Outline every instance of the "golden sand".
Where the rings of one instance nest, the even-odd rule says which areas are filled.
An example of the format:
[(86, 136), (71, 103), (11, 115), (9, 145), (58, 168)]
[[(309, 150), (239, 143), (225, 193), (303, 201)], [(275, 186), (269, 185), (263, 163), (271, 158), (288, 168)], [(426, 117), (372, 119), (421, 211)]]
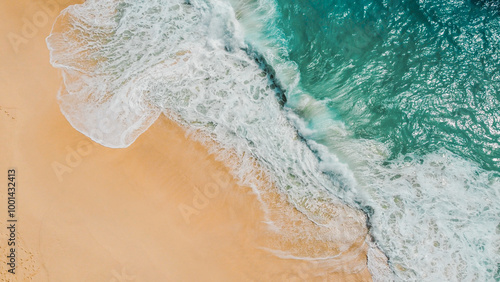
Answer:
[(58, 12), (63, 8), (79, 1), (47, 0), (2, 1), (0, 5), (0, 51), (0, 109), (1, 147), (0, 175), (7, 179), (7, 169), (16, 168), (16, 274), (9, 273), (7, 264), (8, 247), (6, 179), (1, 181), (0, 208), (0, 281), (154, 281), (372, 281), (366, 265), (366, 246), (360, 254), (358, 245), (342, 255), (353, 257), (334, 273), (325, 270), (323, 266), (309, 262), (278, 258), (259, 248), (277, 239), (268, 236), (260, 203), (249, 188), (238, 186), (224, 165), (216, 160), (202, 145), (187, 138), (183, 130), (171, 121), (161, 118), (131, 146), (125, 149), (109, 149), (94, 143), (71, 127), (59, 110), (56, 97), (61, 81), (60, 73), (50, 65), (45, 39)]

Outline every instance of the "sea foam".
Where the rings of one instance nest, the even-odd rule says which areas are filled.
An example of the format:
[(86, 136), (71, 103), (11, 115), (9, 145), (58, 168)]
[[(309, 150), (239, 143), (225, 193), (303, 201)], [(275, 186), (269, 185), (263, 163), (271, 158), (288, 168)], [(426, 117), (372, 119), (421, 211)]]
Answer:
[[(281, 13), (276, 0), (257, 0), (252, 1), (234, 1), (234, 7), (250, 44), (258, 50), (273, 67), (286, 92), (288, 102), (286, 106), (297, 115), (288, 116), (304, 138), (309, 147), (320, 159), (319, 168), (335, 185), (329, 186), (334, 194), (345, 202), (363, 209), (370, 217), (371, 231), (377, 242), (388, 256), (391, 267), (396, 275), (395, 279), (405, 281), (500, 281), (500, 182), (498, 173), (481, 168), (478, 164), (443, 149), (427, 154), (408, 153), (390, 159), (391, 144), (357, 137), (332, 108), (327, 106), (328, 99), (317, 101), (301, 87), (301, 75), (295, 63), (288, 59), (291, 51), (302, 54), (291, 46), (290, 41), (279, 28)], [(353, 45), (365, 43), (369, 44), (378, 33), (353, 27), (352, 32), (363, 38), (345, 36), (334, 43), (349, 49)], [(368, 68), (365, 76), (350, 77), (352, 84), (344, 85), (344, 92), (338, 95), (348, 95), (346, 89), (377, 73)], [(463, 9), (468, 6), (461, 2), (445, 4)], [(351, 102), (355, 112), (356, 96), (346, 98)], [(363, 119), (363, 111), (359, 111), (360, 115), (357, 119)], [(303, 36), (316, 38), (314, 34), (308, 34)], [(324, 93), (314, 93), (319, 96), (329, 96)], [(490, 126), (491, 133), (495, 133), (494, 126)], [(367, 0), (365, 8), (372, 7)], [(346, 68), (353, 67), (346, 62)], [(291, 2), (288, 9), (295, 6)], [(299, 32), (304, 29), (292, 29)], [(496, 100), (488, 99), (492, 104)], [(450, 10), (437, 9), (442, 12)], [(495, 157), (492, 153), (489, 158)]]
[[(365, 267), (363, 256), (366, 251), (376, 259), (369, 261), (371, 272), (390, 275), (383, 256), (367, 233), (365, 214), (345, 204), (332, 194), (334, 183), (322, 171), (317, 157), (298, 134), (289, 120), (297, 116), (292, 111), (282, 108), (276, 95), (277, 85), (248, 52), (251, 48), (246, 43), (234, 9), (229, 3), (217, 1), (97, 1), (88, 0), (84, 4), (70, 7), (61, 13), (47, 42), (51, 53), (51, 63), (63, 72), (64, 86), (59, 95), (62, 112), (74, 127), (97, 142), (110, 147), (127, 147), (162, 113), (184, 126), (192, 137), (203, 142), (222, 160), (229, 165), (240, 184), (252, 187), (264, 207), (270, 230), (280, 235), (273, 245), (262, 247), (282, 257), (320, 261), (327, 265), (330, 271), (359, 271)], [(293, 64), (285, 63), (293, 74)], [(344, 269), (347, 262), (351, 265), (351, 269)], [(351, 255), (342, 255), (349, 250)]]

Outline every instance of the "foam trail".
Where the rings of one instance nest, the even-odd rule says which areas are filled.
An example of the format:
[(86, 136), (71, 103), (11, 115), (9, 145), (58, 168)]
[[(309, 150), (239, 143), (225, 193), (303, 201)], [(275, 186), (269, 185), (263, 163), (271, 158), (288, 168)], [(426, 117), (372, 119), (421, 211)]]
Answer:
[[(51, 54), (51, 63), (63, 71), (65, 87), (59, 96), (63, 112), (73, 126), (96, 141), (110, 147), (123, 147), (128, 145), (155, 120), (160, 112), (182, 124), (195, 138), (203, 142), (233, 169), (233, 173), (243, 185), (252, 187), (264, 205), (271, 229), (281, 234), (274, 247), (295, 257), (328, 257), (334, 271), (344, 267), (345, 263), (358, 264), (351, 268), (356, 271), (365, 267), (364, 261), (357, 256), (336, 256), (348, 250), (357, 250), (357, 255), (377, 247), (364, 242), (372, 240), (367, 234), (365, 214), (344, 204), (332, 194), (332, 181), (321, 172), (317, 157), (302, 140), (287, 118), (295, 115), (281, 109), (271, 79), (246, 52), (249, 48), (245, 43), (233, 9), (226, 2), (212, 1), (98, 1), (88, 0), (84, 4), (68, 8), (60, 15), (47, 41)], [(277, 187), (281, 193), (276, 193), (273, 187)], [(382, 263), (376, 267), (387, 267)]]

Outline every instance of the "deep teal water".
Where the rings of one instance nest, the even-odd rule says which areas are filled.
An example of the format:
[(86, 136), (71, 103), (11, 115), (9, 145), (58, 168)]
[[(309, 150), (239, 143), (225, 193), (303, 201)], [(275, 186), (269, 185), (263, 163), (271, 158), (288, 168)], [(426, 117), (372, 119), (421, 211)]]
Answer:
[(300, 85), (303, 90), (326, 104), (332, 113), (345, 122), (357, 137), (378, 140), (391, 145), (391, 157), (409, 153), (425, 154), (444, 148), (464, 158), (479, 163), (483, 168), (500, 171), (500, 10), (492, 4), (485, 6), (483, 2), (459, 1), (388, 1), (366, 0), (344, 1), (328, 0), (324, 1), (276, 0), (279, 18), (275, 22), (284, 35), (288, 52), (288, 59), (296, 62), (301, 75)]
[[(288, 99), (287, 106), (300, 116), (299, 129), (307, 139), (326, 146), (329, 152), (348, 165), (358, 184), (346, 184), (334, 193), (348, 202), (353, 201), (369, 215), (373, 234), (380, 247), (388, 256), (397, 281), (500, 281), (500, 207), (499, 203), (500, 141), (500, 5), (498, 1), (360, 0), (349, 1), (259, 0), (252, 14), (260, 19), (252, 24), (243, 15), (240, 20), (247, 26), (250, 45), (255, 45), (275, 68)], [(330, 159), (319, 148), (316, 152), (327, 168), (323, 171), (342, 184), (342, 173), (329, 168)]]

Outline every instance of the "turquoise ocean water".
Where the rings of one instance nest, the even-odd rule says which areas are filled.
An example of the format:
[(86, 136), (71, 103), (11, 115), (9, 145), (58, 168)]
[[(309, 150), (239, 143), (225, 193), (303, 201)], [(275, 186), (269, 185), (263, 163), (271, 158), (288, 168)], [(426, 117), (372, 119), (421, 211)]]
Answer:
[[(326, 199), (335, 204), (337, 200), (363, 211), (369, 221), (371, 237), (388, 258), (392, 276), (377, 277), (374, 265), (371, 272), (378, 281), (500, 281), (500, 4), (495, 1), (420, 1), (412, 0), (390, 1), (363, 0), (355, 1), (258, 0), (198, 1), (90, 1), (63, 11), (47, 40), (53, 65), (63, 70), (66, 88), (60, 93), (61, 110), (75, 128), (102, 144), (112, 147), (128, 147), (161, 113), (173, 118), (190, 130), (200, 131), (219, 144), (214, 150), (222, 158), (231, 151), (242, 161), (233, 165), (235, 174), (243, 184), (257, 188), (262, 171), (256, 171), (249, 158), (256, 159), (287, 199), (321, 229), (325, 236), (340, 226), (350, 226), (349, 220), (337, 219), (336, 223), (325, 219), (331, 211), (322, 204)], [(285, 232), (299, 232), (279, 220), (280, 216), (270, 212), (270, 221)], [(307, 254), (291, 251), (294, 257), (314, 257), (314, 245)]]

